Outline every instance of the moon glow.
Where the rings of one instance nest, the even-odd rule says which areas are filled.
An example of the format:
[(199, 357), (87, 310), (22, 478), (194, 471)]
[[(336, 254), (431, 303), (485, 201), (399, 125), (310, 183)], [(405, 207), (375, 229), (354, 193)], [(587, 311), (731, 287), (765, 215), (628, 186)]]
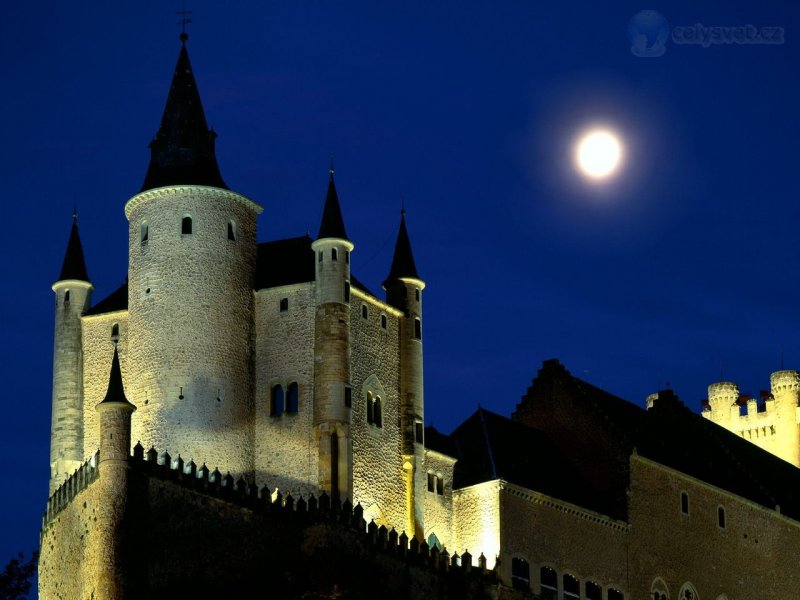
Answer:
[(622, 161), (623, 149), (619, 137), (609, 130), (592, 130), (581, 136), (577, 143), (575, 150), (575, 162), (581, 173), (593, 180), (603, 180), (612, 176), (618, 169)]

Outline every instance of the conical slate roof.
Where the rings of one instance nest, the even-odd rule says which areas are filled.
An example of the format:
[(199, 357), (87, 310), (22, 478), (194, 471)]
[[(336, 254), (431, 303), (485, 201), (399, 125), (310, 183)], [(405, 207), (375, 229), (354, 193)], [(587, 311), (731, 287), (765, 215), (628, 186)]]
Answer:
[(228, 189), (221, 176), (215, 155), (215, 132), (209, 130), (183, 36), (183, 41), (159, 130), (150, 145), (151, 159), (142, 190), (172, 185), (203, 185)]
[(115, 346), (110, 373), (108, 389), (105, 397), (100, 404), (117, 403), (129, 404), (133, 406), (128, 400), (125, 395), (117, 349), (115, 344)]
[(59, 277), (58, 281), (71, 280), (76, 280), (90, 282), (86, 266), (81, 242), (77, 224), (77, 215), (74, 213), (72, 226), (66, 252)]
[(331, 238), (348, 239), (346, 232), (333, 176), (333, 172), (331, 172), (319, 233), (317, 239)]
[(396, 280), (400, 278), (407, 278), (420, 279), (416, 267), (413, 255), (405, 221), (405, 212), (401, 211), (401, 221), (390, 271), (386, 281)]

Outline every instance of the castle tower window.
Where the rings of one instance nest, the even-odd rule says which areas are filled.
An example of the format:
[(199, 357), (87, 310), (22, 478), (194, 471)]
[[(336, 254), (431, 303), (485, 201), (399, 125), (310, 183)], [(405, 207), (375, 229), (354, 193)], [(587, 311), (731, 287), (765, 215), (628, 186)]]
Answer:
[(112, 326), (111, 331), (111, 340), (115, 342), (118, 341), (119, 337), (119, 324), (115, 322)]
[(528, 561), (523, 558), (516, 557), (512, 558), (511, 569), (511, 581), (514, 589), (526, 591), (530, 589), (530, 567)]
[(420, 290), (419, 288), (415, 288), (415, 298), (418, 303), (420, 300)]
[(608, 590), (608, 600), (624, 600), (624, 594), (620, 591), (612, 588)]
[(382, 427), (382, 405), (380, 395), (375, 398), (373, 409), (373, 420), (374, 424), (378, 427)]
[(142, 246), (148, 243), (149, 235), (149, 226), (147, 220), (140, 225), (140, 242)]
[(286, 397), (286, 414), (297, 414), (299, 407), (299, 391), (297, 382), (292, 382), (288, 387)]
[(726, 527), (726, 516), (724, 507), (718, 507), (717, 512), (718, 522), (718, 526), (723, 529)]
[(338, 261), (338, 253), (336, 248), (332, 248), (334, 249), (331, 249), (331, 257), (332, 261)]
[(419, 318), (415, 318), (414, 321), (414, 338), (417, 339), (421, 339), (421, 321)]
[(558, 600), (558, 580), (556, 572), (554, 569), (547, 567), (542, 567), (540, 570), (540, 596), (542, 600)]
[(288, 298), (282, 298), (279, 304), (279, 308), (280, 312), (284, 312), (288, 311), (289, 303)]
[(364, 303), (361, 308), (361, 314), (363, 319), (367, 319), (368, 317), (368, 308)]
[(319, 250), (321, 251), (318, 251), (318, 262), (321, 263), (323, 262), (323, 251)]
[(70, 291), (68, 290), (65, 291), (64, 299), (64, 303), (67, 304), (70, 302)]
[(427, 475), (427, 488), (428, 492), (434, 492), (435, 488), (435, 482), (436, 476), (432, 473), (429, 472)]
[(283, 414), (285, 407), (285, 401), (283, 387), (279, 384), (272, 387), (270, 401), (270, 416), (279, 416)]
[(344, 393), (344, 401), (345, 405), (348, 409), (352, 407), (352, 388), (349, 386), (345, 386)]
[(346, 250), (345, 253), (345, 260), (346, 264), (350, 264), (350, 252)]
[(189, 215), (182, 218), (181, 225), (181, 233), (184, 235), (188, 235), (192, 234), (192, 219)]
[(366, 407), (366, 415), (367, 423), (372, 424), (374, 421), (374, 402), (373, 397), (371, 392), (367, 392)]
[(689, 498), (687, 492), (681, 492), (680, 500), (681, 506), (681, 513), (688, 515), (689, 513)]
[(580, 586), (578, 580), (574, 577), (565, 573), (562, 579), (563, 583), (563, 600), (580, 600)]
[(227, 224), (227, 239), (231, 241), (236, 241), (236, 231), (235, 222), (231, 220)]
[(415, 443), (423, 443), (423, 425), (422, 421), (415, 421)]
[(585, 587), (585, 596), (586, 600), (602, 600), (602, 589), (600, 585), (596, 583), (591, 581), (587, 581)]
[(382, 329), (387, 329), (387, 319), (386, 315), (381, 315), (381, 325)]
[(443, 496), (444, 494), (444, 480), (442, 476), (437, 476), (436, 481), (436, 491), (437, 495)]
[(349, 281), (346, 281), (344, 285), (344, 298), (345, 302), (349, 303), (350, 299), (351, 285)]

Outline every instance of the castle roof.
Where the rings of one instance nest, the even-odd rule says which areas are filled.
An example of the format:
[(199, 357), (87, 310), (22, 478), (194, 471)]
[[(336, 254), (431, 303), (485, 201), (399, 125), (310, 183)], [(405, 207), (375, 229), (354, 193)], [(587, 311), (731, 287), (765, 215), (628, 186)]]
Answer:
[(84, 314), (88, 316), (101, 314), (123, 310), (127, 310), (128, 306), (128, 282), (127, 277), (125, 281), (122, 285), (100, 301), (98, 302)]
[(407, 230), (405, 219), (405, 211), (401, 211), (401, 221), (395, 246), (393, 258), (389, 274), (386, 280), (387, 282), (401, 278), (408, 278), (419, 279), (414, 259), (409, 236)]
[(73, 213), (73, 221), (64, 259), (58, 281), (71, 280), (76, 280), (90, 282), (86, 266), (81, 242), (77, 224), (77, 215)]
[(120, 403), (133, 406), (128, 400), (125, 394), (124, 390), (118, 353), (116, 345), (115, 344), (107, 392), (105, 397), (100, 404)]
[(347, 240), (348, 238), (345, 228), (332, 170), (331, 171), (319, 232), (316, 239), (335, 238)]
[(215, 145), (216, 133), (208, 127), (183, 35), (182, 44), (159, 130), (150, 144), (151, 156), (142, 191), (154, 188), (172, 185), (204, 185), (227, 189), (220, 172), (215, 155)]

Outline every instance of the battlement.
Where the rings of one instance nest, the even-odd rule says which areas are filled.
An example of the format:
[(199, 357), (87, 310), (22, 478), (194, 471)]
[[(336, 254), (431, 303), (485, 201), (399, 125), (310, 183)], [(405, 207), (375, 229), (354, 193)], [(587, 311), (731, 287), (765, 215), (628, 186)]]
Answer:
[(737, 401), (739, 397), (739, 389), (738, 385), (732, 382), (719, 382), (708, 385), (708, 399), (710, 403), (717, 401), (730, 401), (731, 404)]
[(771, 387), (773, 394), (784, 392), (796, 392), (800, 390), (800, 373), (795, 370), (782, 370), (771, 374), (770, 379)]
[(59, 512), (69, 504), (76, 495), (87, 487), (98, 478), (99, 451), (86, 461), (65, 481), (52, 493), (48, 500), (47, 505), (43, 518), (42, 530), (44, 530), (47, 526)]

